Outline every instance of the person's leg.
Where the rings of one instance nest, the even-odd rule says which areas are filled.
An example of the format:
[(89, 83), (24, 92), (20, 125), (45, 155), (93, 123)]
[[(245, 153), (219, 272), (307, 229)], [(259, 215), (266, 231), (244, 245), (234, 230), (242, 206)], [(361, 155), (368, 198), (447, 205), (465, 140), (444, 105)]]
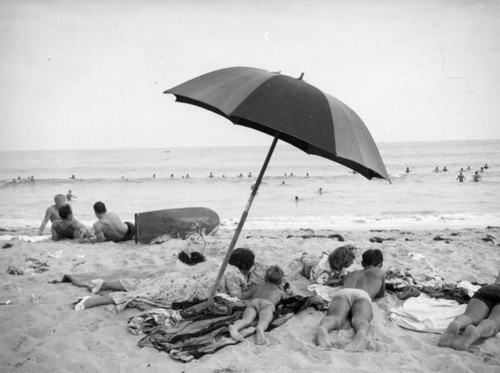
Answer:
[(317, 331), (318, 345), (322, 347), (331, 347), (331, 342), (329, 338), (328, 333), (333, 330), (338, 330), (349, 314), (350, 308), (348, 301), (343, 298), (340, 297), (332, 299), (332, 300), (327, 314), (321, 321)]
[(489, 313), (489, 309), (487, 305), (483, 302), (477, 299), (472, 298), (469, 303), (464, 314), (456, 317), (454, 321), (449, 324), (446, 330), (440, 338), (438, 344), (439, 346), (444, 347), (451, 347), (453, 344), (460, 331), (465, 328), (469, 325), (476, 325), (483, 319), (487, 317)]
[(353, 304), (351, 308), (351, 323), (355, 332), (355, 334), (352, 343), (348, 344), (345, 348), (346, 350), (357, 351), (361, 348), (364, 342), (370, 326), (370, 322), (373, 317), (372, 306), (371, 301), (367, 299), (361, 298), (356, 300)]
[(273, 319), (274, 311), (273, 307), (269, 306), (263, 308), (259, 314), (259, 319), (258, 324), (256, 328), (256, 345), (262, 345), (266, 343), (264, 332), (266, 331)]
[(488, 318), (481, 320), (477, 326), (472, 325), (468, 325), (465, 329), (463, 335), (459, 338), (453, 343), (453, 348), (459, 350), (465, 350), (475, 341), (480, 338), (487, 338), (496, 335), (500, 330), (500, 304), (492, 308)]
[(310, 276), (311, 272), (317, 261), (311, 260), (310, 258), (306, 257), (303, 256), (301, 259), (301, 263), (303, 266), (300, 272), (301, 275), (308, 279), (310, 279)]
[(229, 326), (229, 331), (231, 336), (234, 340), (241, 341), (243, 340), (243, 336), (238, 332), (241, 328), (242, 329), (251, 324), (257, 315), (255, 308), (249, 304), (242, 315), (242, 319), (238, 320), (233, 324)]
[(90, 291), (94, 293), (98, 293), (98, 292), (107, 290), (118, 291), (127, 291), (122, 284), (120, 280), (106, 281), (100, 279), (96, 279), (94, 280), (93, 280), (89, 283), (81, 283), (82, 286), (84, 286)]
[(127, 290), (125, 289), (120, 281), (121, 280), (115, 280), (113, 281), (104, 281), (102, 285), (101, 286), (100, 291), (109, 290), (118, 291), (122, 291), (126, 292)]

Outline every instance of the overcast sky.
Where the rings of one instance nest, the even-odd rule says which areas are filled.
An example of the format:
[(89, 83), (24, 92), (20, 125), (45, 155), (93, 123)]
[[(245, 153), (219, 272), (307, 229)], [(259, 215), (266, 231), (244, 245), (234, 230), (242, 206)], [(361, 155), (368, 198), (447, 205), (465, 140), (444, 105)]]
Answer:
[(0, 150), (27, 150), (50, 149), (246, 145), (269, 145), (272, 139), (253, 130), (236, 126), (215, 114), (190, 105), (175, 103), (174, 98), (161, 92), (191, 78), (216, 69), (232, 66), (252, 66), (297, 76), (304, 71), (306, 81), (343, 101), (359, 114), (377, 142), (484, 139), (500, 138), (500, 1), (397, 0), (392, 1), (350, 0), (217, 1), (161, 0), (123, 1), (50, 1), (0, 0)]

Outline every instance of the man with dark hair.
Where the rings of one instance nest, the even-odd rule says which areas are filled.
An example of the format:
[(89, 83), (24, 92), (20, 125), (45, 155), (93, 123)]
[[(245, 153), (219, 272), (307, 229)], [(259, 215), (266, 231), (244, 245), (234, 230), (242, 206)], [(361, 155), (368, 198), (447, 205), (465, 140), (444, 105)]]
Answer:
[(96, 217), (99, 219), (93, 226), (98, 241), (111, 241), (118, 242), (132, 240), (135, 235), (135, 225), (130, 222), (123, 222), (114, 212), (108, 212), (104, 203), (100, 201), (95, 203), (93, 207)]
[(339, 330), (350, 314), (351, 319), (351, 323), (355, 333), (353, 340), (349, 345), (345, 346), (345, 350), (359, 350), (362, 346), (364, 342), (373, 317), (372, 304), (372, 300), (376, 298), (381, 297), (385, 294), (385, 272), (381, 269), (383, 261), (383, 256), (381, 250), (376, 249), (365, 251), (362, 256), (362, 264), (365, 269), (352, 272), (346, 276), (342, 289), (333, 296), (327, 315), (323, 318), (317, 331), (318, 341), (319, 346), (330, 347), (333, 345), (329, 339), (328, 333), (333, 330)]
[(62, 239), (80, 239), (80, 231), (87, 232), (86, 227), (81, 223), (75, 219), (74, 219), (72, 210), (70, 205), (66, 204), (58, 209), (58, 214), (61, 219), (53, 222), (51, 229), (52, 234), (52, 238), (54, 241), (58, 241)]

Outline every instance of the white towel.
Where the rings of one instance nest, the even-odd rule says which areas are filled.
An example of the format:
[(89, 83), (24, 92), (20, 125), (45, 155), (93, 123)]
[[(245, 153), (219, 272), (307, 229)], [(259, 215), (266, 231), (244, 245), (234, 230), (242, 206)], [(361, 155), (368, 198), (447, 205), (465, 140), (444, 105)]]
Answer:
[(398, 325), (404, 328), (421, 332), (438, 333), (443, 333), (447, 326), (457, 316), (464, 313), (467, 306), (466, 304), (460, 304), (454, 300), (443, 299), (439, 298), (432, 298), (423, 292), (419, 297), (408, 298), (401, 307), (392, 308), (390, 318)]

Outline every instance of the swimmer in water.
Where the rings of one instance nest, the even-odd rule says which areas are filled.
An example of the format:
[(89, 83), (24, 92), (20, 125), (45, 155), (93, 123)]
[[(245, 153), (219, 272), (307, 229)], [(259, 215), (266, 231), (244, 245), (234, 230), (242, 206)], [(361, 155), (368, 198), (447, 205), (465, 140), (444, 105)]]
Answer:
[(466, 178), (462, 173), (463, 172), (460, 172), (456, 179), (457, 180), (459, 180), (459, 182), (463, 182), (467, 179)]

